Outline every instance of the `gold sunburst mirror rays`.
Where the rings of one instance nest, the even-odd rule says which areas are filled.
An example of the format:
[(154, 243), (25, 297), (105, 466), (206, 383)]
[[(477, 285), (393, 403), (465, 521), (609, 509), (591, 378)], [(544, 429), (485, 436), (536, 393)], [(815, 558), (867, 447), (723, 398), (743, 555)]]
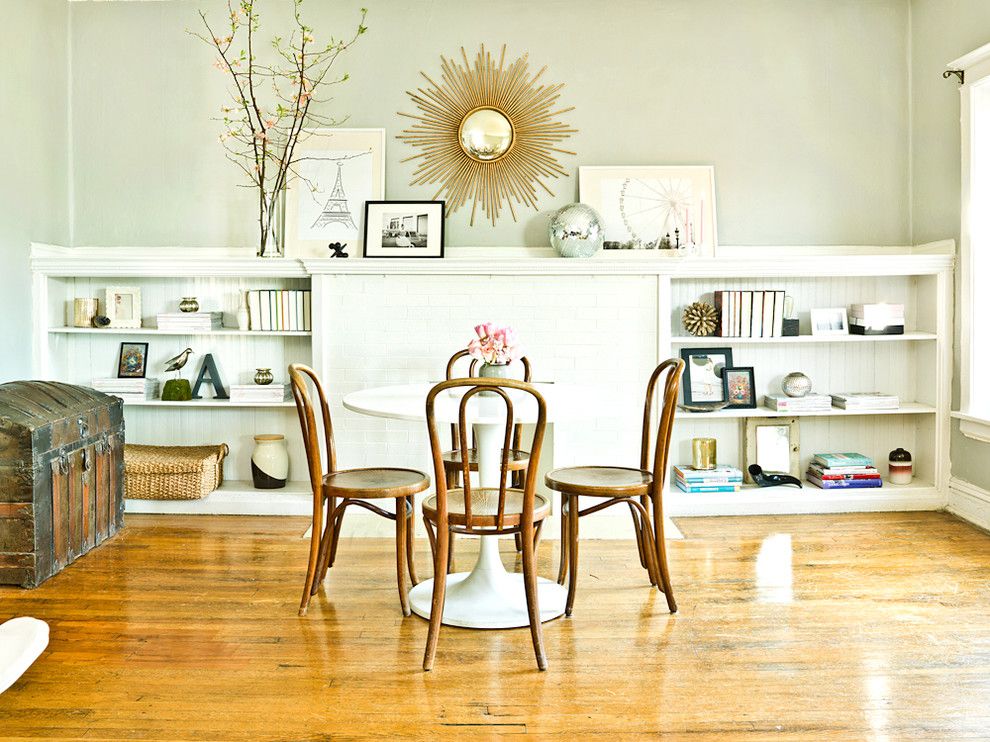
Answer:
[(531, 75), (526, 54), (507, 65), (505, 45), (497, 59), (482, 46), (472, 64), (461, 47), (461, 62), (441, 57), (441, 83), (437, 83), (425, 73), (420, 73), (429, 85), (407, 93), (418, 109), (418, 114), (399, 113), (417, 121), (396, 137), (421, 151), (402, 162), (418, 161), (410, 185), (439, 185), (433, 199), (444, 196), (449, 214), (472, 200), (470, 224), (474, 224), (478, 204), (494, 226), (507, 205), (514, 221), (517, 217), (516, 204), (536, 208), (540, 190), (554, 196), (546, 181), (566, 174), (556, 156), (576, 154), (556, 146), (577, 131), (556, 119), (574, 107), (554, 110), (564, 84), (539, 83), (547, 67)]

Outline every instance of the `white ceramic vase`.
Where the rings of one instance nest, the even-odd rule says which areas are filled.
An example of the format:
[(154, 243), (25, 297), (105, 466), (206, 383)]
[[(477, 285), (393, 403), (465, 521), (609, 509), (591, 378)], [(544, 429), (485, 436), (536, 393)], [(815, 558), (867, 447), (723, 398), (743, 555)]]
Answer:
[(277, 489), (286, 487), (288, 475), (289, 462), (285, 440), (283, 435), (255, 435), (255, 448), (252, 454), (251, 463), (252, 475), (255, 488), (260, 489)]

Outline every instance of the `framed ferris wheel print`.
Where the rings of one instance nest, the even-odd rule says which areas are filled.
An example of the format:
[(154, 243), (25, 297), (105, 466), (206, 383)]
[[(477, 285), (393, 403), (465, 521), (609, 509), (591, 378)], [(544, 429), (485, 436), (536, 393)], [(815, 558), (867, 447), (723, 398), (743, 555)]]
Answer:
[(598, 210), (605, 224), (605, 249), (620, 250), (632, 249), (670, 251), (674, 254), (688, 254), (713, 258), (717, 241), (717, 225), (715, 204), (714, 166), (584, 166), (579, 168), (580, 201)]
[(326, 128), (307, 130), (295, 148), (299, 158), (292, 168), (292, 177), (286, 192), (285, 217), (285, 254), (289, 257), (332, 257), (331, 244), (338, 244), (352, 256), (361, 256), (366, 202), (381, 200), (384, 196), (385, 129)]

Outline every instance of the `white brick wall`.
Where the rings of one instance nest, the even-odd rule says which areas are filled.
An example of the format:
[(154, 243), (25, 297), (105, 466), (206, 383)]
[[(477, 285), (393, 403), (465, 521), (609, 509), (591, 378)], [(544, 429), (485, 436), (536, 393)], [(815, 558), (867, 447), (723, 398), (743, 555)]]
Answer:
[[(316, 361), (330, 393), (340, 467), (388, 465), (418, 467), (431, 473), (425, 424), (371, 418), (345, 410), (340, 402), (346, 393), (373, 386), (442, 380), (447, 359), (471, 339), (474, 325), (486, 320), (511, 324), (520, 334), (534, 368), (534, 380), (589, 385), (596, 390), (596, 399), (588, 399), (589, 416), (585, 422), (555, 425), (547, 441), (542, 469), (579, 463), (637, 464), (642, 400), (646, 381), (656, 362), (658, 339), (657, 277), (563, 276), (334, 275), (318, 277), (323, 299), (323, 354)], [(627, 513), (617, 511), (581, 522), (588, 535), (632, 536)], [(548, 537), (558, 533), (556, 524), (550, 523)], [(354, 518), (353, 525), (363, 531), (366, 525)]]

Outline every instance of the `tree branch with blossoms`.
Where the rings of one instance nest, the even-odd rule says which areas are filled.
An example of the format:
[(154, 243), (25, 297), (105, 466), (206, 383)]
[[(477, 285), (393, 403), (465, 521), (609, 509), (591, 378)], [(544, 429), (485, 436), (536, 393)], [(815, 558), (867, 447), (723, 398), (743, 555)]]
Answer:
[(277, 36), (271, 41), (272, 61), (259, 59), (255, 48), (261, 20), (256, 9), (261, 0), (228, 0), (228, 14), (221, 27), (214, 28), (204, 11), (199, 12), (205, 33), (189, 32), (212, 47), (217, 54), (214, 66), (227, 75), (232, 85), (230, 92), (232, 105), (222, 105), (219, 119), (225, 128), (219, 138), (227, 158), (241, 169), (249, 181), (244, 187), (257, 188), (260, 241), (259, 255), (266, 255), (280, 198), (291, 179), (296, 176), (296, 148), (307, 128), (335, 126), (341, 122), (312, 110), (312, 105), (326, 103), (330, 98), (316, 98), (316, 92), (322, 88), (345, 82), (349, 75), (329, 76), (336, 60), (368, 30), (364, 23), (367, 11), (363, 9), (355, 32), (347, 39), (329, 38), (325, 44), (317, 44), (314, 30), (302, 18), (303, 0), (293, 0), (293, 28), (288, 38)]

